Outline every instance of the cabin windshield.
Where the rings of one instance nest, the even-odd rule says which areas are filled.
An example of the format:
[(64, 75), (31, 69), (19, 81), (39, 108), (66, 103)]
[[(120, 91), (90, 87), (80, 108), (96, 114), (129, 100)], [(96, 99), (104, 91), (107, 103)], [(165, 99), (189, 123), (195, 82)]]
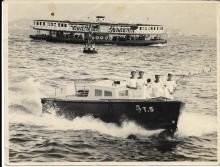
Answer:
[(128, 96), (128, 90), (122, 90), (120, 91), (119, 92), (119, 96)]

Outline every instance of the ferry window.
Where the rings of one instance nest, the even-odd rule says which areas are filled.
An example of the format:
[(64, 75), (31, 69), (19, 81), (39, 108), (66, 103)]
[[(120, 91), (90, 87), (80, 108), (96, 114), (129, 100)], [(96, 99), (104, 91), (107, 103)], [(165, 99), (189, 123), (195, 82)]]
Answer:
[(45, 26), (45, 22), (43, 22), (44, 27)]
[(37, 25), (40, 25), (38, 24), (40, 23), (36, 22)]
[(104, 96), (112, 96), (112, 92), (110, 91), (104, 91)]
[(153, 30), (153, 27), (151, 27), (151, 30)]
[(60, 23), (58, 23), (58, 27), (60, 27)]
[(95, 96), (102, 96), (102, 90), (96, 89), (95, 90)]
[(119, 91), (119, 96), (128, 96), (128, 90), (121, 90), (123, 91)]
[(157, 27), (157, 30), (159, 30), (159, 27)]
[(163, 30), (163, 27), (159, 28), (162, 30)]
[(41, 21), (40, 24), (41, 26)]
[(67, 27), (67, 24), (64, 24), (64, 27)]
[(61, 27), (63, 27), (63, 24), (61, 22)]

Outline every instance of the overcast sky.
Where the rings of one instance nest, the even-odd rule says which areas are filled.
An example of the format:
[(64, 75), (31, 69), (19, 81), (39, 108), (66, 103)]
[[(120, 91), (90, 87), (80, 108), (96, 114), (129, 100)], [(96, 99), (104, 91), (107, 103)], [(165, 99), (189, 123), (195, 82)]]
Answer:
[[(94, 18), (98, 15), (106, 16), (106, 21), (113, 22), (145, 23), (162, 24), (169, 29), (176, 29), (180, 30), (183, 34), (195, 34), (208, 35), (215, 36), (216, 32), (216, 3), (202, 3), (198, 2), (194, 3), (184, 2), (180, 3), (172, 2), (157, 2), (145, 3), (141, 2), (137, 3), (109, 3), (105, 2), (101, 3), (78, 3), (73, 3), (9, 3), (8, 7), (9, 17), (8, 15), (9, 21), (12, 21), (20, 19), (55, 19), (76, 20), (87, 20), (89, 16), (90, 18)], [(51, 12), (55, 12), (55, 16), (51, 18)]]

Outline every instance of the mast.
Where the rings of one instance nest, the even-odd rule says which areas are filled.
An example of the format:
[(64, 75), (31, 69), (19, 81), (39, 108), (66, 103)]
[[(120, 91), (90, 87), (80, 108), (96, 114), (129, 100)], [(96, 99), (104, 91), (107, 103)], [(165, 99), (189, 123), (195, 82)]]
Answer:
[(88, 45), (91, 45), (92, 41), (92, 27), (90, 22), (88, 25), (88, 31), (89, 29), (88, 36), (88, 42), (87, 40)]

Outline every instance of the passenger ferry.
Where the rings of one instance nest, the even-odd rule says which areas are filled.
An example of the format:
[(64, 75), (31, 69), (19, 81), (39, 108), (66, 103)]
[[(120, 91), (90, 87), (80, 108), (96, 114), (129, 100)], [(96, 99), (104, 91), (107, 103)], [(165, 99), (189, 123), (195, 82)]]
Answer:
[(64, 89), (62, 89), (62, 93), (53, 97), (42, 98), (41, 100), (43, 113), (47, 113), (54, 114), (58, 116), (63, 116), (69, 119), (72, 119), (76, 117), (80, 117), (88, 115), (101, 120), (108, 123), (114, 123), (120, 126), (123, 121), (132, 121), (144, 128), (152, 130), (159, 129), (164, 130), (168, 135), (173, 135), (177, 128), (178, 119), (181, 111), (181, 109), (184, 104), (183, 102), (177, 100), (173, 100), (162, 97), (156, 98), (149, 98), (147, 99), (142, 96), (136, 96), (132, 93), (130, 94), (131, 89), (126, 87), (126, 81), (122, 81), (105, 79), (104, 80), (78, 83), (74, 82), (74, 84), (68, 86)]
[(31, 35), (30, 34), (30, 38), (40, 40), (44, 40), (52, 42), (64, 42), (80, 44), (85, 44), (89, 37), (89, 25), (93, 26), (91, 30), (93, 35), (92, 37), (95, 44), (114, 44), (119, 45), (140, 46), (144, 46), (167, 43), (167, 40), (164, 39), (165, 36), (164, 27), (163, 25), (143, 24), (114, 23), (105, 22), (105, 16), (97, 16), (96, 21), (92, 22), (84, 21), (77, 21), (43, 20), (34, 20), (32, 26), (36, 33)]

